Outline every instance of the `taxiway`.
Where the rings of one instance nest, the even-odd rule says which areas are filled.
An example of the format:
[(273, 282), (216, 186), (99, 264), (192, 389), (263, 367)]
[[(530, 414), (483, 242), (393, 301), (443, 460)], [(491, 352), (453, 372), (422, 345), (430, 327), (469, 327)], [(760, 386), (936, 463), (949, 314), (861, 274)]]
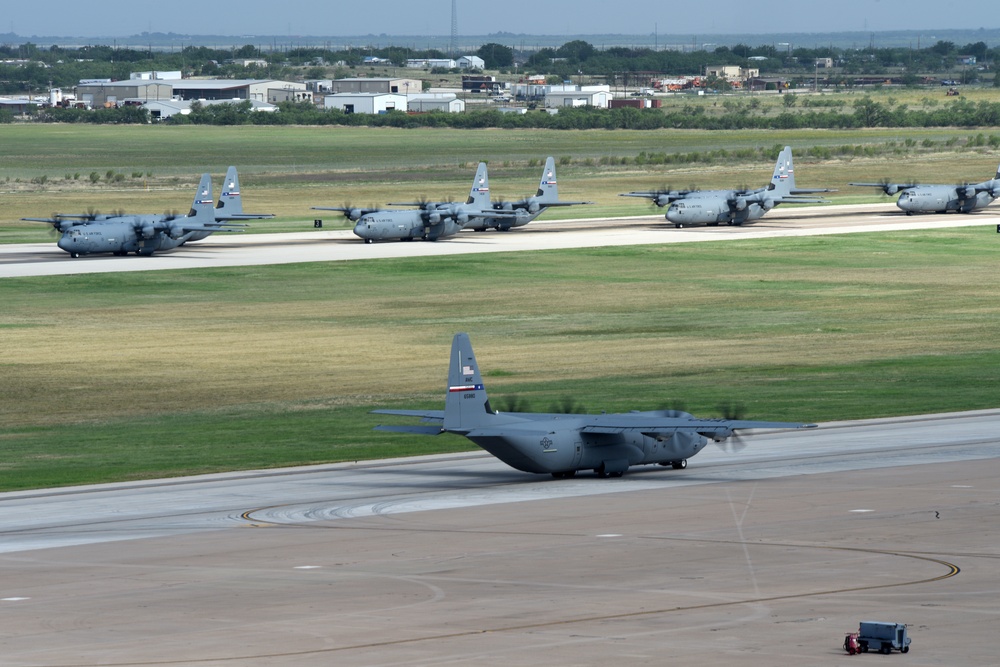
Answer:
[(926, 229), (1000, 224), (1000, 216), (990, 209), (968, 215), (905, 215), (893, 204), (875, 205), (845, 205), (777, 209), (752, 225), (738, 227), (726, 226), (676, 229), (660, 215), (628, 218), (587, 219), (546, 222), (544, 218), (507, 233), (467, 231), (436, 242), (392, 242), (365, 244), (349, 230), (250, 235), (216, 234), (204, 240), (149, 257), (96, 255), (73, 259), (53, 243), (0, 245), (0, 278), (128, 271), (184, 269), (447, 255), (610, 246), (700, 242)]
[(639, 469), (618, 480), (585, 476), (558, 481), (513, 471), (482, 452), (0, 495), (1, 665), (448, 665), (510, 665), (695, 664), (704, 665), (843, 664), (842, 637), (862, 620), (908, 622), (913, 642), (907, 665), (982, 665), (996, 662), (992, 634), (1000, 620), (999, 492), (995, 480), (1000, 469), (1000, 410), (827, 424), (814, 431), (758, 433), (738, 455), (710, 446), (685, 470)]

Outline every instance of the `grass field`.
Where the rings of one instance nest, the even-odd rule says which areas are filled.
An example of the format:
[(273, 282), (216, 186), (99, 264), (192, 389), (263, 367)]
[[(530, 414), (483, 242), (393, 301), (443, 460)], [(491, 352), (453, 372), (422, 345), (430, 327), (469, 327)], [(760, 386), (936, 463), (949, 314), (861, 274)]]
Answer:
[(450, 436), (414, 439), (370, 430), (380, 419), (366, 412), (376, 407), (440, 407), (451, 335), (458, 330), (470, 331), (494, 401), (501, 407), (513, 397), (540, 411), (568, 398), (589, 411), (649, 409), (681, 403), (694, 413), (717, 416), (720, 403), (742, 403), (752, 418), (817, 421), (993, 407), (1000, 403), (995, 342), (1000, 312), (994, 289), (999, 247), (992, 227), (951, 230), (493, 255), (165, 272), (0, 280), (0, 368), (0, 440), (4, 445), (0, 490), (468, 449), (467, 440)]

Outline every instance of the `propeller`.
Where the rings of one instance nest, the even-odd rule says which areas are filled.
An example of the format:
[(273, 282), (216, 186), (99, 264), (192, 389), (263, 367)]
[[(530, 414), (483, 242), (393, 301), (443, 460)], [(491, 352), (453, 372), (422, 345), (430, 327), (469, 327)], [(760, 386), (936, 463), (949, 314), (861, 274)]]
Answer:
[[(722, 415), (722, 418), (728, 420), (740, 420), (744, 418), (745, 414), (745, 407), (742, 403), (726, 402), (718, 405), (717, 408)], [(728, 453), (737, 453), (745, 448), (747, 444), (745, 440), (738, 432), (733, 430), (729, 438), (715, 444)]]
[(970, 184), (967, 182), (960, 185), (956, 185), (956, 189), (961, 197), (967, 199), (971, 199), (976, 197), (977, 192), (975, 184)]
[(530, 412), (530, 405), (526, 400), (515, 394), (513, 395), (502, 397), (498, 403), (500, 407), (501, 412)]
[(553, 404), (550, 408), (550, 413), (567, 414), (584, 414), (585, 410), (584, 406), (571, 397), (567, 396), (563, 396), (558, 402)]
[(687, 412), (686, 406), (683, 401), (677, 400), (672, 400), (663, 404), (661, 408), (655, 411), (660, 416), (668, 418), (689, 418), (693, 416)]
[(356, 222), (362, 215), (362, 210), (353, 206), (351, 203), (345, 203), (341, 212), (343, 216), (353, 222)]

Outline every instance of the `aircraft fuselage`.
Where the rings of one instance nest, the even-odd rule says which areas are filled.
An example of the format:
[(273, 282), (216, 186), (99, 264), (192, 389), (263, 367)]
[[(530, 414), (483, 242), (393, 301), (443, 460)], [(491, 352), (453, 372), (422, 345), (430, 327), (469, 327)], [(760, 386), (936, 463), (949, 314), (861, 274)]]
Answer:
[(725, 224), (739, 225), (759, 219), (769, 210), (756, 202), (743, 202), (742, 207), (737, 197), (735, 208), (731, 203), (734, 194), (726, 190), (718, 192), (706, 192), (697, 196), (689, 196), (673, 202), (668, 208), (665, 216), (667, 220), (679, 226), (727, 223)]
[(391, 240), (409, 240), (418, 239), (431, 241), (456, 234), (462, 229), (462, 225), (450, 218), (444, 218), (436, 223), (426, 221), (424, 212), (420, 210), (393, 210), (367, 214), (362, 216), (356, 223), (353, 232), (367, 242)]
[[(577, 415), (532, 415), (527, 419), (506, 425), (474, 430), (465, 436), (508, 465), (522, 471), (534, 473), (560, 473), (588, 469), (605, 469), (609, 473), (622, 472), (631, 466), (646, 464), (679, 464), (702, 450), (709, 443), (708, 439), (695, 433), (677, 431), (668, 436), (657, 438), (627, 430), (621, 433), (589, 433), (574, 429), (574, 421), (579, 422), (581, 428), (587, 420)], [(515, 413), (500, 413), (500, 416), (521, 417)]]
[(132, 222), (101, 221), (73, 226), (63, 232), (57, 243), (58, 247), (74, 256), (101, 253), (111, 253), (117, 255), (125, 255), (133, 252), (143, 255), (151, 255), (155, 252), (175, 248), (187, 241), (186, 235), (175, 239), (162, 232), (154, 232), (149, 238), (145, 238)]
[(928, 185), (908, 188), (901, 193), (897, 201), (897, 206), (908, 214), (922, 212), (942, 212), (953, 211), (967, 213), (973, 210), (988, 206), (994, 199), (989, 192), (980, 192), (967, 196), (959, 187), (944, 185)]

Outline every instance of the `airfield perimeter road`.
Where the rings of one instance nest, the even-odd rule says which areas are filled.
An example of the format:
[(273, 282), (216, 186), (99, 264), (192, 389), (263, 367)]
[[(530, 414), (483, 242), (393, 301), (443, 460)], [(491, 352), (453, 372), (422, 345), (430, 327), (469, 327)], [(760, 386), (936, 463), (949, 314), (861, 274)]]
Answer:
[(914, 643), (907, 657), (861, 656), (852, 661), (903, 661), (907, 665), (997, 665), (996, 630), (1000, 625), (1000, 409), (979, 412), (826, 424), (813, 431), (758, 433), (739, 454), (709, 446), (686, 470), (638, 469), (617, 480), (585, 475), (558, 481), (514, 471), (483, 452), (7, 494), (0, 494), (0, 666), (156, 665), (657, 665), (843, 665), (843, 637), (863, 620), (907, 622)]
[[(121, 484), (0, 494), (0, 666), (167, 665), (602, 665), (819, 665), (902, 660), (908, 665), (996, 665), (1000, 607), (1000, 410), (831, 424), (809, 431), (757, 434), (739, 454), (709, 446), (686, 470), (638, 469), (617, 480), (585, 475), (558, 481), (514, 471), (482, 452)], [(864, 214), (858, 207), (777, 211), (752, 227), (673, 230), (657, 219), (533, 224), (510, 234), (467, 234), (437, 243), (363, 245), (348, 232), (226, 238), (150, 258), (69, 258), (52, 245), (0, 248), (0, 275), (32, 275), (526, 249), (994, 224), (993, 215), (904, 217), (888, 206)], [(908, 622), (913, 642), (909, 655), (846, 657), (842, 638), (862, 620)]]
[(843, 205), (776, 209), (754, 224), (741, 227), (720, 226), (676, 229), (660, 215), (653, 216), (545, 222), (544, 218), (509, 233), (487, 232), (467, 232), (432, 243), (393, 242), (366, 244), (348, 230), (252, 235), (216, 234), (204, 240), (149, 257), (97, 255), (74, 260), (53, 243), (0, 245), (0, 278), (123, 271), (219, 267), (511, 251), (690, 242), (783, 237), (999, 224), (1000, 209), (990, 209), (969, 215), (954, 214), (906, 216), (892, 203), (876, 205)]

